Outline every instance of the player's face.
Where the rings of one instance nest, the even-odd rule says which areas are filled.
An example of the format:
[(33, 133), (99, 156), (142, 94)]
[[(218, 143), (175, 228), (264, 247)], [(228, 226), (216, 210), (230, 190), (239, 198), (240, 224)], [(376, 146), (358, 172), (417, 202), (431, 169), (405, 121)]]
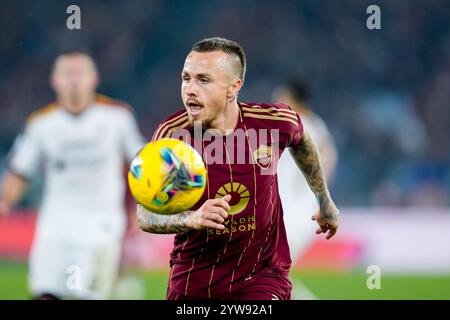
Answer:
[[(60, 57), (55, 66), (51, 81), (52, 86), (59, 98), (65, 101), (64, 107), (70, 109), (85, 107), (87, 102), (93, 97), (98, 83), (98, 78), (97, 73), (92, 61), (87, 56), (81, 55), (74, 55)], [(83, 110), (68, 110), (75, 113)]]
[(230, 98), (236, 96), (242, 83), (238, 78), (235, 65), (233, 65), (233, 58), (221, 51), (207, 52), (198, 52), (192, 51), (186, 58), (182, 74), (182, 78), (181, 93), (184, 105), (191, 121), (201, 121), (204, 127), (210, 127), (212, 122), (218, 118), (223, 113)]

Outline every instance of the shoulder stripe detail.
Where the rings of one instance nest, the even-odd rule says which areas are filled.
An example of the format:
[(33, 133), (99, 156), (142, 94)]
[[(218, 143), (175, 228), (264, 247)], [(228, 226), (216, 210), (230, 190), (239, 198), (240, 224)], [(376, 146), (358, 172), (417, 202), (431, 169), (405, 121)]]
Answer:
[(170, 124), (167, 124), (165, 123), (160, 126), (154, 136), (155, 140), (159, 139), (165, 136), (166, 136), (167, 132), (171, 130), (171, 129), (180, 125), (184, 125), (184, 124), (189, 122), (188, 119), (187, 115), (183, 117), (182, 117), (175, 121)]
[(171, 128), (175, 127), (181, 123), (182, 123), (188, 120), (188, 118), (189, 117), (185, 116), (170, 124), (171, 125), (163, 124), (159, 129), (158, 135), (155, 135), (156, 138), (159, 139), (165, 135)]
[(187, 127), (189, 125), (189, 121), (186, 121), (180, 125), (173, 127), (170, 129), (164, 134), (160, 136), (160, 140), (162, 138), (171, 138), (172, 134), (173, 133), (177, 130), (179, 129), (183, 129)]
[(260, 114), (256, 114), (252, 113), (244, 112), (244, 117), (253, 118), (264, 119), (271, 120), (284, 121), (289, 122), (295, 125), (295, 126), (299, 126), (298, 121), (294, 121), (293, 119), (286, 117), (282, 117), (271, 115)]
[(99, 104), (110, 106), (122, 107), (123, 108), (128, 110), (129, 111), (133, 112), (133, 110), (131, 106), (127, 103), (123, 101), (117, 100), (107, 96), (99, 94), (98, 93), (95, 97), (95, 102)]
[(46, 106), (31, 113), (26, 120), (26, 122), (27, 124), (31, 122), (37, 118), (54, 110), (58, 108), (58, 106), (56, 102), (55, 102)]
[(296, 113), (295, 111), (291, 109), (287, 109), (271, 107), (264, 108), (258, 105), (250, 106), (247, 105), (242, 107), (242, 108), (247, 110), (250, 111), (254, 111), (258, 112), (263, 111), (282, 111), (291, 114), (296, 115)]
[(266, 107), (267, 108), (262, 107), (259, 105), (253, 105), (251, 106), (247, 104), (244, 104), (240, 103), (244, 106), (242, 107), (245, 108), (250, 109), (254, 111), (255, 109), (260, 110), (269, 110), (280, 111), (284, 111), (288, 113), (295, 114), (297, 113), (293, 110), (289, 108), (284, 108)]
[(296, 121), (297, 120), (297, 116), (295, 112), (294, 111), (281, 109), (271, 108), (263, 109), (265, 108), (251, 108), (243, 107), (242, 109), (247, 112), (252, 113), (265, 113), (269, 115), (272, 115), (277, 116), (290, 118)]
[(155, 132), (153, 136), (155, 138), (157, 137), (162, 129), (167, 127), (168, 126), (172, 123), (181, 118), (185, 116), (187, 116), (187, 112), (185, 111), (179, 115), (175, 117), (174, 118), (162, 123)]

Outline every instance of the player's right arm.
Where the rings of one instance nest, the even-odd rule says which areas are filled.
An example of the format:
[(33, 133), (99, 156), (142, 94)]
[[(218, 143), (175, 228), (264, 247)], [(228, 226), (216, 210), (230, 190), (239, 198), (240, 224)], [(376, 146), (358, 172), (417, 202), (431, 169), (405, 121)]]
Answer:
[(22, 197), (27, 187), (27, 182), (31, 177), (35, 176), (42, 167), (43, 158), (41, 142), (40, 138), (43, 126), (39, 119), (41, 119), (40, 115), (33, 117), (29, 117), (24, 131), (18, 135), (15, 141), (8, 157), (8, 169), (4, 176), (0, 186), (0, 216), (7, 215)]
[(20, 200), (26, 188), (27, 184), (27, 180), (20, 176), (8, 170), (5, 175), (1, 184), (0, 193), (0, 216), (5, 216), (10, 213), (15, 204)]
[(231, 195), (227, 195), (222, 198), (207, 200), (198, 210), (192, 211), (187, 211), (171, 215), (156, 214), (146, 209), (139, 204), (137, 208), (137, 224), (143, 231), (151, 233), (164, 234), (180, 233), (191, 230), (202, 230), (206, 228), (211, 228), (221, 230), (225, 229), (223, 223), (227, 217), (230, 210), (229, 202), (231, 198)]

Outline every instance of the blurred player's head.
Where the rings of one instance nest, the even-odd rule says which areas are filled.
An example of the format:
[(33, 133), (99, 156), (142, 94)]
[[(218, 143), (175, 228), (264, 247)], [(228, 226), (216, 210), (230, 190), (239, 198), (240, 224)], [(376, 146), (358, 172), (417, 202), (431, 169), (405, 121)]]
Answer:
[(220, 121), (221, 116), (227, 111), (227, 107), (236, 102), (238, 94), (244, 82), (246, 67), (246, 61), (245, 54), (242, 48), (238, 43), (225, 39), (216, 37), (202, 40), (196, 43), (186, 58), (182, 73), (182, 78), (181, 95), (190, 120), (193, 121), (201, 121), (204, 127), (210, 127), (216, 121)]
[(310, 87), (303, 81), (299, 80), (290, 80), (280, 86), (274, 91), (273, 96), (273, 100), (276, 102), (283, 103), (288, 105), (295, 109), (307, 108), (311, 97)]
[(70, 112), (76, 114), (81, 112), (87, 107), (94, 97), (99, 80), (97, 70), (93, 59), (87, 54), (79, 52), (71, 52), (58, 56), (54, 63), (53, 70), (51, 77), (51, 85), (57, 96), (59, 103)]

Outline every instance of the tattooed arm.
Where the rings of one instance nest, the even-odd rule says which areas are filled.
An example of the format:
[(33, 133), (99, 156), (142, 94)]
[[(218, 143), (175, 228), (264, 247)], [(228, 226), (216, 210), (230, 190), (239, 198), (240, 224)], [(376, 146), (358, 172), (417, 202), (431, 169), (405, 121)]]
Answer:
[(177, 214), (171, 215), (167, 215), (157, 214), (149, 211), (145, 209), (145, 208), (138, 204), (137, 209), (137, 223), (139, 227), (144, 231), (151, 233), (165, 234), (176, 233), (187, 231), (190, 229), (187, 225), (187, 218), (190, 212), (184, 212)]
[(300, 144), (290, 149), (290, 151), (297, 165), (301, 170), (307, 181), (311, 189), (315, 195), (319, 203), (320, 211), (311, 218), (316, 220), (320, 228), (316, 230), (317, 234), (328, 232), (326, 239), (330, 239), (337, 231), (339, 224), (339, 212), (330, 196), (323, 173), (322, 167), (320, 162), (318, 150), (316, 146), (308, 132), (305, 129)]
[(228, 203), (231, 198), (230, 194), (220, 199), (213, 199), (207, 200), (197, 211), (187, 211), (171, 215), (157, 214), (149, 211), (140, 205), (137, 208), (137, 225), (145, 232), (161, 234), (168, 234), (184, 232), (192, 229), (197, 230), (201, 230), (207, 228), (212, 228), (220, 230), (224, 229), (223, 223), (228, 214), (230, 207)]

